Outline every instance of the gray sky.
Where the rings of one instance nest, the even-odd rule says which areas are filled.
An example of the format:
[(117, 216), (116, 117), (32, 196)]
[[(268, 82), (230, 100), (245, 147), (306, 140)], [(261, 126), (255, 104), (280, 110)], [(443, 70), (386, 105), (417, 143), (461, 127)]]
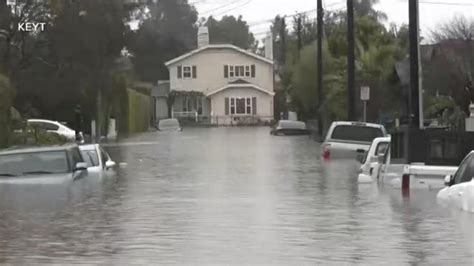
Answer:
[[(316, 18), (316, 0), (190, 0), (190, 2), (195, 4), (201, 16), (207, 17), (211, 14), (218, 18), (224, 15), (243, 15), (244, 19), (251, 25), (251, 30), (259, 39), (265, 37), (265, 32), (269, 30), (269, 23), (264, 21), (274, 18), (278, 14), (292, 15), (298, 12), (315, 10), (307, 15), (312, 18)], [(473, 18), (474, 14), (474, 0), (420, 0), (420, 19), (421, 35), (423, 36), (440, 23), (448, 20), (458, 14)], [(393, 22), (399, 24), (408, 23), (408, 4), (407, 0), (380, 0), (380, 3), (376, 5), (376, 9), (385, 12), (388, 16), (388, 23)], [(346, 0), (322, 0), (327, 10), (345, 9), (346, 4)]]

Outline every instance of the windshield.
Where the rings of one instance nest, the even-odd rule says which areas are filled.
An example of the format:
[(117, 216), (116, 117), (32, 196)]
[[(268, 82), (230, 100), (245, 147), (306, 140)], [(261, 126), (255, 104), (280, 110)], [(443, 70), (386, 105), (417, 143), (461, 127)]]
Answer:
[(81, 150), (81, 153), (84, 160), (87, 163), (88, 167), (92, 167), (99, 166), (100, 164), (98, 155), (96, 151), (94, 150)]
[(0, 175), (21, 175), (31, 173), (67, 173), (70, 169), (66, 152), (64, 151), (53, 151), (49, 152), (39, 152), (25, 153), (6, 155), (0, 155)]
[(340, 125), (335, 127), (331, 137), (332, 140), (354, 141), (367, 142), (372, 142), (375, 138), (384, 136), (382, 129), (378, 128), (361, 126), (345, 125)]

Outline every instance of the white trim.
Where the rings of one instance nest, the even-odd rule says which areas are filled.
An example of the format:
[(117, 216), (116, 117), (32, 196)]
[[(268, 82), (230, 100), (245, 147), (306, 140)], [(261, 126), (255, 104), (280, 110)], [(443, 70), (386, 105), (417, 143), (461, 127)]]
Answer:
[(213, 95), (230, 88), (246, 88), (250, 87), (267, 94), (271, 96), (273, 96), (276, 94), (273, 92), (271, 92), (264, 89), (256, 85), (252, 84), (229, 84), (223, 87), (206, 94), (208, 97)]
[(264, 57), (258, 55), (248, 51), (242, 49), (236, 46), (227, 44), (224, 44), (220, 45), (208, 45), (192, 51), (188, 53), (171, 60), (165, 63), (166, 66), (169, 67), (174, 64), (187, 58), (208, 49), (230, 49), (244, 54), (272, 65), (274, 64), (274, 61)]

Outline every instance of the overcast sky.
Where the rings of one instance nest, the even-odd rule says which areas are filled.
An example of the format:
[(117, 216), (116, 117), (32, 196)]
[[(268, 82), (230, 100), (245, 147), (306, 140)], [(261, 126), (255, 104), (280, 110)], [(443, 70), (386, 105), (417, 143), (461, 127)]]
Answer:
[[(256, 34), (259, 39), (265, 37), (265, 32), (269, 30), (269, 23), (265, 23), (266, 20), (270, 20), (279, 14), (291, 15), (298, 12), (315, 10), (307, 15), (313, 18), (316, 18), (316, 0), (190, 0), (191, 3), (195, 3), (201, 17), (207, 17), (213, 15), (218, 18), (224, 15), (242, 15), (247, 22), (252, 25), (251, 31)], [(424, 35), (440, 23), (448, 20), (458, 14), (473, 18), (474, 14), (474, 0), (420, 0), (420, 20), (421, 34)], [(407, 0), (380, 0), (380, 3), (376, 5), (375, 9), (385, 12), (388, 16), (388, 22), (394, 22), (398, 24), (408, 23), (408, 4)], [(322, 0), (327, 10), (344, 10), (346, 5), (346, 0)]]

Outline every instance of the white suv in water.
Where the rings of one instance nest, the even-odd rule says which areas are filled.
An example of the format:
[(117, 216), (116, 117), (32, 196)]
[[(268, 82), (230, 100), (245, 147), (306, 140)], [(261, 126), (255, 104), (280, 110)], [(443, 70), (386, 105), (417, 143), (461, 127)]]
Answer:
[(329, 129), (325, 140), (322, 146), (323, 159), (339, 159), (343, 158), (350, 159), (360, 157), (358, 158), (363, 158), (368, 151), (374, 139), (381, 137), (387, 137), (387, 133), (383, 125), (360, 122), (350, 122), (341, 121), (337, 122), (333, 122)]

